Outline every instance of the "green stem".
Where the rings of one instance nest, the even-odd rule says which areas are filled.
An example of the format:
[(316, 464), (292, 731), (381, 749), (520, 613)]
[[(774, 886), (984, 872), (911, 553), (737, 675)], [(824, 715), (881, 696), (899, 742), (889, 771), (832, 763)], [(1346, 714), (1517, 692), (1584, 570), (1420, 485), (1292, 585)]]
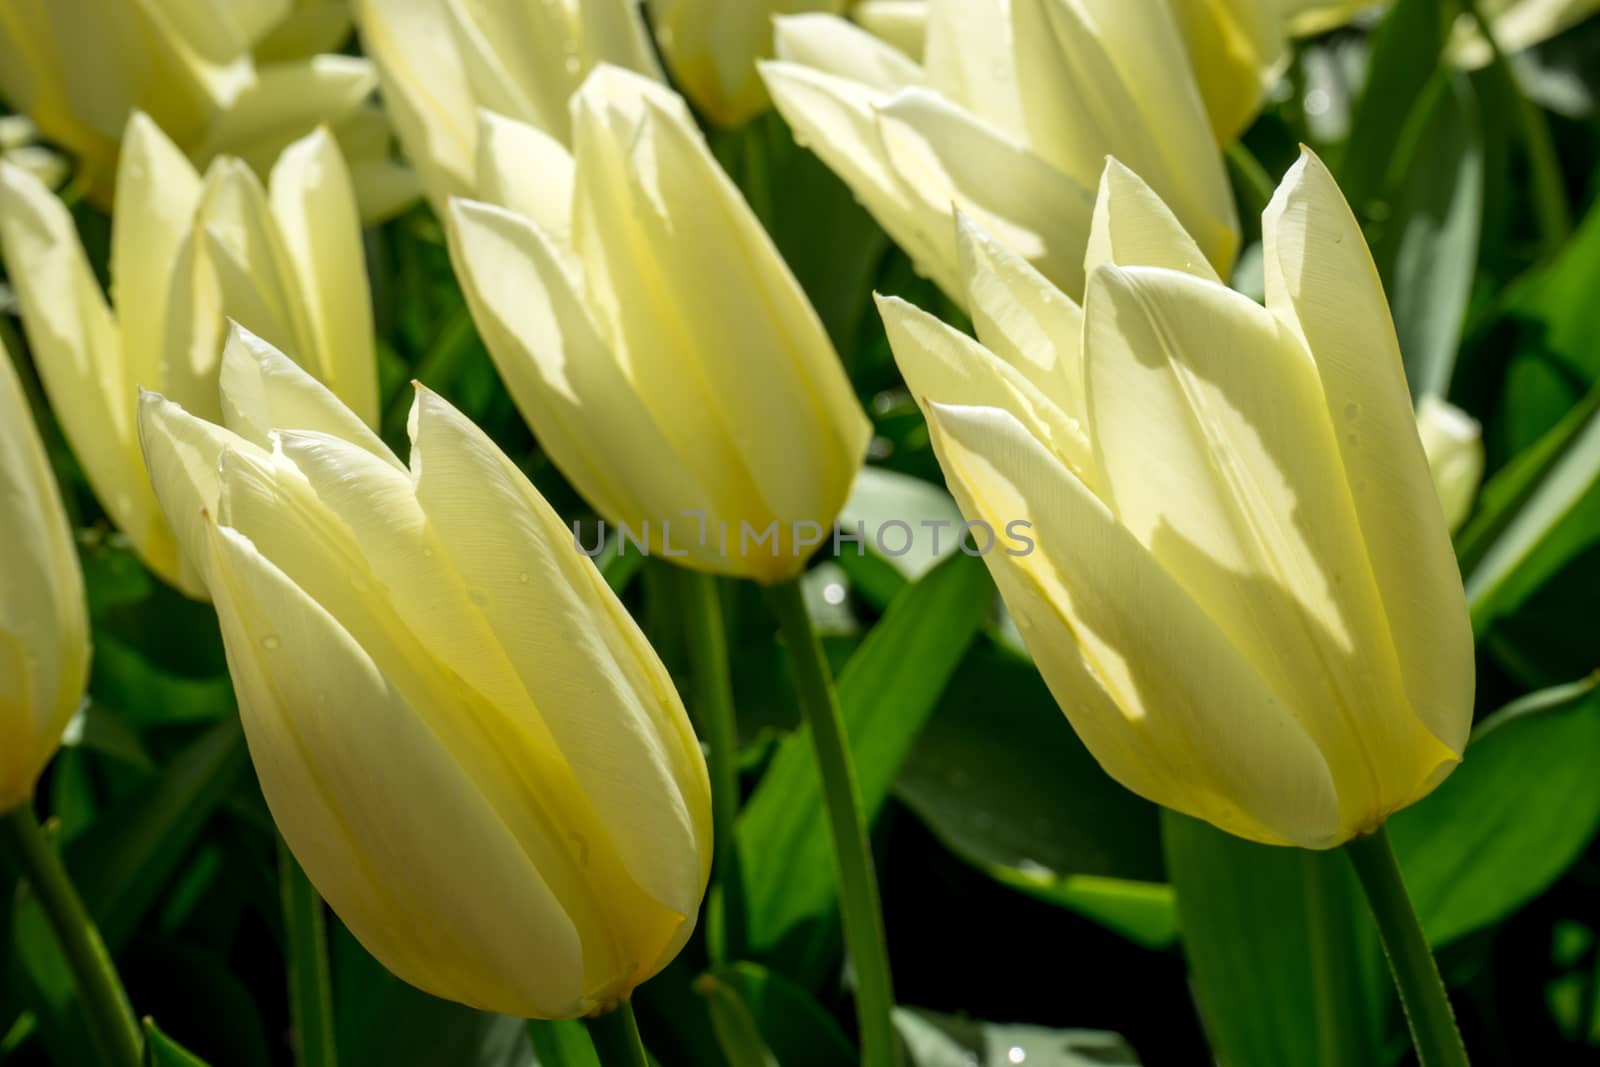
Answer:
[[(1302, 853), (1302, 869), (1311, 958), (1310, 963), (1315, 999), (1315, 1024), (1322, 1067), (1348, 1067), (1359, 1062), (1354, 1021), (1346, 1017), (1347, 993), (1355, 967), (1351, 943), (1339, 920), (1347, 878), (1341, 868), (1331, 867), (1325, 853), (1306, 851)], [(1330, 882), (1333, 875), (1338, 875), (1337, 885)]]
[(1241, 140), (1232, 142), (1225, 149), (1226, 160), (1233, 168), (1249, 195), (1249, 200), (1244, 206), (1245, 213), (1257, 218), (1270, 202), (1276, 191), (1276, 183), (1263, 165), (1250, 149)]
[(1468, 1059), (1443, 982), (1403, 881), (1402, 875), (1385, 828), (1380, 827), (1375, 833), (1353, 839), (1345, 846), (1374, 916), (1418, 1056), (1421, 1067), (1467, 1067)]
[(1491, 22), (1482, 12), (1478, 0), (1466, 0), (1465, 6), (1490, 49), (1492, 65), (1504, 80), (1513, 97), (1518, 125), (1530, 162), (1535, 213), (1547, 251), (1560, 246), (1571, 233), (1572, 220), (1564, 182), (1553, 136), (1543, 110), (1522, 90), (1520, 81), (1494, 35)]
[(281, 899), (286, 931), (287, 950), (286, 954), (293, 1043), (298, 1067), (335, 1067), (338, 1061), (335, 1033), (324, 906), (322, 900), (280, 837), (278, 844)]
[(720, 938), (711, 938), (714, 962), (741, 959), (745, 941), (746, 905), (736, 841), (736, 824), (740, 795), (736, 721), (725, 627), (716, 577), (698, 572), (685, 571), (683, 600), (688, 650), (693, 671), (695, 711), (709, 746), (714, 835), (713, 878), (721, 889)]
[(855, 971), (857, 1011), (864, 1067), (889, 1067), (898, 1061), (898, 1045), (892, 1021), (893, 993), (885, 934), (863, 808), (841, 712), (828, 667), (806, 610), (799, 578), (772, 587), (772, 600), (793, 666), (801, 709), (809, 729), (822, 784), (838, 878), (844, 935)]
[(584, 1019), (602, 1067), (650, 1067), (650, 1062), (642, 1041), (631, 1004), (624, 1000), (618, 1007), (611, 1011)]
[(0, 817), (0, 837), (39, 900), (75, 978), (81, 1004), (102, 1062), (113, 1067), (140, 1067), (143, 1055), (143, 1036), (126, 993), (97, 928), (72, 883), (58, 855), (27, 803)]

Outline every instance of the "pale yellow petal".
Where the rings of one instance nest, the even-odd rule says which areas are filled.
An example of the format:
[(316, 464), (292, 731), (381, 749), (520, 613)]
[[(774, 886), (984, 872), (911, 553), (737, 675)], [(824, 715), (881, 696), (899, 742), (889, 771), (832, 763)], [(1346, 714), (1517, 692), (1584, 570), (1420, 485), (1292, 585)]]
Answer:
[(929, 0), (858, 0), (849, 13), (852, 20), (873, 35), (881, 39), (914, 60), (920, 60), (925, 50), (927, 32)]
[(1209, 821), (1233, 833), (1264, 842), (1326, 848), (1340, 840), (1338, 800), (1327, 767), (1311, 738), (1207, 614), (1161, 567), (1091, 492), (1008, 415), (995, 409), (935, 406), (929, 413), (936, 449), (953, 492), (969, 520), (983, 520), (998, 532), (1017, 522), (1030, 545), (1008, 538), (985, 559), (1045, 680), (1085, 744), (1111, 775), (1146, 798)]
[[(210, 310), (213, 330), (219, 330), (223, 318), (235, 320), (279, 349), (291, 352), (300, 360), (315, 359), (314, 354), (300, 351), (309, 332), (304, 322), (305, 312), (294, 286), (289, 257), (267, 199), (267, 193), (253, 171), (241, 161), (224, 156), (209, 168), (199, 221), (203, 244), (196, 254), (206, 257), (197, 269), (212, 272), (216, 289), (216, 306)], [(198, 345), (187, 366), (202, 389), (214, 380), (217, 355), (214, 341), (198, 326), (195, 331)], [(178, 373), (176, 359), (167, 374)]]
[[(903, 53), (862, 28), (834, 15), (813, 13), (777, 18), (774, 23), (775, 53), (778, 59), (856, 82), (883, 92), (893, 92), (906, 87), (924, 84), (922, 69)], [(859, 20), (861, 12), (859, 6), (852, 15)]]
[(1142, 178), (1113, 158), (1107, 158), (1102, 172), (1085, 259), (1086, 276), (1105, 263), (1123, 266), (1155, 266), (1181, 271), (1206, 281), (1221, 282), (1216, 272), (1174, 214)]
[(252, 760), (275, 822), (317, 888), (363, 945), (399, 976), (423, 989), (479, 1008), (525, 1016), (569, 1016), (582, 1012), (582, 956), (578, 933), (470, 766), (459, 765), (431, 722), (385, 674), (344, 626), (235, 531), (215, 528), (209, 541), (216, 602)]
[(1018, 44), (1010, 4), (976, 3), (971, 0), (929, 0), (924, 61), (927, 86), (996, 127), (1002, 136), (1020, 142), (1025, 139), (1027, 130), (1023, 93), (1025, 88), (1018, 77)]
[(284, 249), (292, 265), (297, 299), (303, 309), (310, 349), (297, 354), (323, 383), (368, 425), (376, 427), (380, 415), (372, 306), (363, 251), (361, 225), (349, 173), (337, 145), (325, 129), (320, 129), (288, 147), (273, 168), (270, 179), (270, 202)]
[(1085, 354), (1092, 445), (1100, 463), (1102, 494), (1119, 520), (1202, 606), (1319, 745), (1339, 791), (1343, 832), (1370, 832), (1389, 814), (1418, 798), (1460, 754), (1432, 736), (1408, 705), (1376, 580), (1368, 565), (1355, 505), (1343, 480), (1339, 447), (1314, 364), (1297, 338), (1262, 307), (1222, 286), (1162, 268), (1101, 268), (1092, 279), (1086, 305)]
[(1326, 167), (1307, 151), (1285, 178), (1263, 218), (1267, 306), (1303, 338), (1315, 361), (1343, 460), (1345, 480), (1355, 505), (1412, 706), (1444, 744), (1459, 753), (1467, 741), (1475, 683), (1473, 646), (1459, 571), (1418, 436), (1398, 346), (1382, 286), (1359, 226)]
[(485, 110), (479, 113), (478, 164), (478, 198), (521, 215), (549, 234), (557, 246), (570, 251), (575, 170), (573, 156), (561, 142), (530, 124)]
[(1217, 143), (1228, 144), (1244, 132), (1260, 111), (1266, 95), (1281, 74), (1289, 56), (1285, 14), (1279, 4), (1256, 2), (1237, 3), (1232, 0), (1174, 0), (1173, 7)]
[(320, 55), (304, 60), (261, 67), (253, 81), (213, 120), (200, 154), (203, 159), (225, 153), (238, 156), (263, 173), (286, 146), (319, 125), (332, 122), (357, 110), (377, 87), (378, 75), (373, 63), (364, 58), (339, 55)]
[(1481, 425), (1465, 412), (1439, 397), (1430, 394), (1423, 397), (1417, 407), (1418, 430), (1445, 516), (1447, 527), (1453, 532), (1461, 526), (1471, 512), (1484, 473), (1485, 455)]
[(256, 63), (263, 65), (280, 62), (307, 59), (317, 54), (338, 52), (350, 37), (353, 27), (353, 14), (348, 0), (300, 0), (286, 17), (279, 19), (257, 43), (253, 52)]

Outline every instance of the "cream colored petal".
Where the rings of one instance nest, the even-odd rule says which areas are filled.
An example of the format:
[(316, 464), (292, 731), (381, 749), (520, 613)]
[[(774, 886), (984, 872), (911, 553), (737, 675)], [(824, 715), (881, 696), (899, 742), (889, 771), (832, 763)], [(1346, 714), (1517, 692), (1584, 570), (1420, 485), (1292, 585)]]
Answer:
[(912, 197), (887, 159), (877, 123), (876, 107), (885, 99), (882, 93), (868, 86), (788, 62), (766, 62), (758, 65), (777, 108), (794, 132), (797, 143), (811, 150), (839, 177), (922, 272), (934, 280), (946, 294), (958, 299), (963, 292), (951, 245), (948, 203), (931, 212), (924, 201)]
[(1078, 304), (1048, 281), (1035, 267), (986, 232), (963, 213), (957, 212), (958, 251), (975, 332), (984, 345), (1026, 377), (1070, 419), (1081, 424), (1084, 417), (1081, 344), (1082, 312)]
[(6, 565), (0, 569), (0, 812), (31, 800), (36, 781), (56, 750), (63, 730), (81, 701), (87, 681), (90, 648), (84, 586), (72, 531), (42, 442), (36, 432), (26, 397), (5, 350), (0, 344), (0, 544), (5, 545)]
[(1055, 398), (1043, 392), (1020, 368), (997, 357), (994, 353), (934, 317), (897, 298), (879, 298), (877, 303), (897, 365), (919, 404), (958, 404), (998, 408), (1013, 416), (1050, 451), (1086, 480), (1095, 477), (1094, 465), (1084, 427), (1060, 408)]
[[(211, 270), (216, 292), (212, 329), (219, 329), (223, 318), (235, 320), (280, 349), (294, 353), (297, 359), (314, 361), (315, 353), (302, 351), (309, 339), (309, 329), (293, 277), (291, 263), (262, 184), (251, 169), (238, 159), (223, 157), (209, 168), (200, 217), (203, 244), (195, 255), (205, 257), (198, 270)], [(187, 363), (203, 389), (211, 381), (217, 356), (213, 342), (198, 328), (194, 331), (202, 346)], [(177, 357), (168, 369), (168, 376), (178, 373)]]
[(850, 11), (850, 17), (865, 30), (914, 60), (920, 60), (925, 50), (927, 32), (929, 0), (859, 0)]
[[(184, 42), (206, 60), (213, 63), (227, 63), (247, 53), (258, 39), (275, 23), (288, 16), (293, 0), (232, 0), (224, 5), (211, 0), (160, 0), (150, 6), (157, 10)], [(136, 3), (135, 7), (148, 6)]]
[[(779, 59), (852, 81), (883, 92), (891, 93), (905, 87), (923, 84), (923, 70), (903, 53), (865, 30), (833, 15), (813, 13), (776, 18), (774, 22), (775, 54)], [(860, 19), (861, 11), (859, 5), (852, 16)]]
[(418, 169), (428, 195), (440, 212), (449, 196), (473, 194), (476, 145), (476, 103), (448, 19), (444, 0), (353, 0), (363, 46), (380, 70), (384, 102), (407, 156)]
[(590, 562), (575, 549), (572, 532), (487, 437), (435, 394), (420, 390), (414, 419), (412, 461), (417, 497), (450, 560), (466, 584), (615, 843), (633, 879), (691, 927), (706, 884), (711, 852), (709, 785), (703, 757), (671, 679), (635, 623)]
[(289, 15), (277, 21), (255, 46), (253, 54), (257, 65), (307, 59), (317, 54), (338, 52), (349, 39), (353, 29), (353, 14), (348, 0), (300, 0)]
[[(636, 532), (646, 520), (659, 529), (662, 520), (692, 523), (681, 512), (713, 506), (709, 491), (697, 480), (694, 468), (680, 457), (626, 377), (563, 268), (562, 254), (528, 220), (488, 205), (455, 200), (448, 221), (451, 255), (477, 326), (520, 411), (558, 467), (601, 514), (613, 522), (626, 521)], [(716, 546), (691, 543), (679, 547), (695, 551), (698, 562), (709, 569), (718, 568)]]
[[(953, 207), (967, 213), (1066, 292), (1075, 295), (1083, 290), (1082, 251), (1088, 236), (1093, 200), (1086, 188), (1027, 149), (1004, 139), (993, 129), (939, 95), (920, 89), (903, 90), (879, 108), (880, 132), (886, 155), (909, 197), (921, 201), (925, 212), (949, 216)], [(954, 254), (952, 227), (945, 238), (947, 255)]]
[[(1595, 0), (1519, 0), (1507, 2), (1484, 4), (1485, 13), (1491, 17), (1491, 30), (1501, 51), (1509, 54), (1523, 51), (1580, 24), (1600, 11), (1600, 3)], [(1458, 64), (1475, 69), (1486, 65), (1493, 60), (1493, 51), (1471, 20), (1463, 20), (1452, 46), (1451, 56)]]
[(1318, 743), (1339, 790), (1343, 831), (1364, 833), (1435, 785), (1438, 771), (1460, 757), (1430, 734), (1408, 705), (1377, 585), (1367, 563), (1354, 503), (1343, 483), (1339, 448), (1314, 365), (1297, 338), (1260, 306), (1222, 286), (1160, 268), (1102, 268), (1092, 279), (1086, 306), (1085, 353), (1092, 445), (1100, 463), (1102, 494), (1119, 520), (1208, 613)]
[(1113, 158), (1107, 158), (1102, 172), (1085, 259), (1086, 276), (1105, 263), (1123, 266), (1155, 266), (1181, 271), (1207, 281), (1221, 283), (1217, 273), (1165, 203), (1140, 177)]
[(145, 478), (134, 427), (135, 385), (127, 380), (117, 327), (82, 249), (71, 217), (64, 205), (30, 175), (8, 164), (0, 164), (0, 238), (35, 362), (57, 418), (103, 508), (152, 568), (169, 581), (177, 581), (177, 551)]
[(1018, 77), (1018, 51), (1011, 0), (1003, 3), (962, 0), (929, 0), (924, 65), (928, 87), (993, 125), (1003, 137), (1022, 143), (1027, 131), (1023, 96), (1028, 87)]
[(201, 156), (206, 159), (226, 152), (244, 159), (262, 173), (288, 144), (320, 125), (356, 111), (377, 87), (378, 75), (373, 63), (363, 58), (338, 55), (319, 55), (307, 60), (262, 67), (247, 87), (212, 121)]
[(581, 46), (566, 33), (536, 33), (531, 22), (538, 19), (531, 6), (497, 3), (468, 5), (464, 0), (445, 0), (443, 7), (476, 105), (565, 134), (567, 127), (565, 100), (575, 79), (565, 68), (565, 59)]
[(1285, 16), (1279, 4), (1255, 2), (1239, 3), (1228, 0), (1174, 0), (1173, 8), (1217, 142), (1226, 145), (1241, 135), (1258, 115), (1266, 95), (1279, 78), (1289, 58)]
[(200, 176), (177, 146), (142, 112), (132, 114), (123, 141), (117, 179), (118, 199), (123, 208), (113, 215), (110, 270), (113, 302), (116, 307), (127, 377), (134, 387), (161, 389), (167, 305), (180, 247), (192, 227), (202, 188)]
[(306, 430), (326, 433), (340, 438), (401, 470), (404, 466), (356, 414), (313, 377), (278, 350), (239, 325), (232, 324), (222, 355), (219, 381), (223, 422), (232, 432), (262, 448), (271, 448), (270, 434), (276, 430)]
[(1382, 286), (1359, 227), (1326, 167), (1307, 151), (1288, 173), (1263, 218), (1267, 306), (1303, 338), (1315, 361), (1343, 459), (1345, 479), (1355, 505), (1412, 706), (1444, 744), (1461, 752), (1470, 727), (1475, 681), (1472, 640), (1459, 571), (1418, 436), (1398, 346)]
[(1038, 444), (1015, 419), (995, 409), (933, 406), (929, 418), (942, 467), (964, 514), (999, 531), (1018, 521), (1032, 548), (1011, 538), (985, 559), (1045, 680), (1085, 744), (1111, 775), (1146, 798), (1212, 822), (1227, 831), (1268, 843), (1326, 847), (1341, 841), (1338, 802), (1329, 771), (1311, 738), (1202, 609), (1160, 566), (1087, 488)]
[(345, 628), (236, 531), (214, 528), (209, 543), (217, 606), (253, 763), (275, 821), (312, 881), (359, 940), (392, 971), (420, 988), (476, 1007), (523, 1016), (568, 1016), (582, 1012), (582, 954), (577, 930), (468, 765), (460, 765), (432, 722), (393, 683)]
[(478, 198), (521, 215), (549, 234), (555, 243), (570, 255), (575, 168), (573, 156), (561, 142), (530, 124), (485, 110), (479, 112), (478, 163)]
[(298, 355), (323, 383), (368, 425), (376, 427), (380, 415), (372, 306), (363, 251), (361, 224), (349, 173), (335, 141), (323, 128), (289, 146), (271, 171), (270, 204), (296, 281), (296, 295), (309, 329), (312, 349)]
[(1420, 437), (1445, 516), (1447, 527), (1452, 533), (1462, 525), (1470, 513), (1483, 477), (1485, 458), (1481, 424), (1459, 408), (1433, 395), (1424, 395), (1417, 408), (1417, 422)]

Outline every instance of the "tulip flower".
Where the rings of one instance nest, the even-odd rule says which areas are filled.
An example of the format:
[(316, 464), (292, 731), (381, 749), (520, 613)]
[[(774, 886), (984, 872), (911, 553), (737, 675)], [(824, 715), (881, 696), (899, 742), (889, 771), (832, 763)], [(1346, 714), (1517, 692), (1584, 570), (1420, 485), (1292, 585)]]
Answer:
[(819, 319), (753, 213), (716, 163), (680, 97), (645, 77), (603, 66), (591, 75), (573, 99), (574, 155), (534, 128), (492, 115), (484, 117), (479, 168), (483, 187), (498, 203), (453, 200), (447, 218), (451, 256), (481, 334), (518, 405), (554, 462), (605, 518), (648, 536), (650, 551), (706, 571), (780, 582), (804, 569), (808, 537), (834, 521), (864, 456), (870, 429)]
[(673, 958), (691, 933), (707, 878), (711, 846), (709, 790), (703, 758), (671, 679), (634, 622), (553, 510), (490, 439), (442, 399), (420, 387), (409, 424), (412, 448), (408, 469), (339, 400), (273, 347), (236, 328), (223, 352), (221, 426), (204, 421), (154, 392), (140, 397), (141, 433), (157, 493), (175, 528), (204, 560), (252, 758), (274, 820), (312, 882), (362, 944), (395, 974), (430, 993), (486, 1010), (526, 1017), (569, 1019), (613, 1006)]
[(1481, 424), (1460, 409), (1436, 396), (1426, 395), (1418, 405), (1416, 414), (1419, 433), (1450, 532), (1457, 530), (1470, 514), (1484, 473), (1485, 459)]
[[(93, 0), (70, 4), (52, 0), (13, 0), (0, 6), (0, 95), (13, 110), (29, 115), (44, 137), (76, 154), (89, 196), (103, 207), (111, 203), (122, 135), (133, 111), (145, 112), (192, 158), (202, 165), (223, 154), (237, 156), (265, 169), (290, 142), (327, 122), (340, 135), (350, 156), (364, 207), (374, 219), (394, 212), (415, 193), (389, 156), (386, 133), (373, 138), (372, 124), (383, 120), (363, 106), (377, 84), (371, 63), (352, 56), (304, 53), (308, 44), (339, 39), (324, 27), (320, 37), (304, 27), (305, 15), (287, 0), (195, 0), (183, 4)], [(285, 59), (258, 65), (251, 51), (259, 44)]]
[(771, 104), (755, 67), (756, 60), (772, 55), (772, 21), (775, 16), (812, 12), (841, 13), (847, 0), (648, 0), (648, 12), (664, 57), (675, 81), (694, 104), (719, 126), (738, 126), (764, 111)]
[(1133, 173), (1111, 162), (1102, 183), (1086, 265), (1091, 279), (1082, 309), (1001, 244), (965, 223), (960, 238), (979, 343), (896, 300), (881, 305), (896, 357), (927, 412), (939, 461), (966, 517), (999, 528), (1026, 519), (1035, 547), (991, 550), (986, 561), (1047, 683), (1086, 745), (1112, 776), (1141, 795), (1251, 840), (1324, 849), (1378, 829), (1388, 815), (1429, 793), (1458, 762), (1470, 727), (1474, 680), (1472, 640), (1459, 573), (1418, 433), (1383, 289), (1357, 223), (1323, 164), (1307, 151), (1284, 179), (1263, 218), (1267, 307), (1225, 288), (1176, 217)]
[(105, 511), (152, 570), (190, 596), (202, 592), (192, 561), (183, 560), (150, 491), (136, 437), (136, 388), (160, 389), (201, 413), (216, 413), (217, 352), (227, 317), (238, 319), (273, 340), (294, 347), (311, 370), (371, 424), (378, 418), (375, 349), (359, 222), (351, 182), (338, 148), (326, 131), (314, 132), (287, 148), (274, 167), (268, 189), (238, 160), (219, 158), (202, 178), (153, 121), (137, 113), (130, 121), (120, 162), (119, 195), (124, 206), (113, 218), (110, 263), (114, 312), (100, 290), (66, 207), (29, 173), (0, 164), (0, 241), (41, 378), (61, 426)]
[(1166, 4), (1100, 0), (935, 0), (930, 5), (924, 62), (919, 63), (843, 19), (814, 14), (777, 20), (777, 60), (760, 66), (775, 103), (798, 137), (838, 174), (919, 267), (958, 302), (964, 295), (951, 212), (958, 208), (1014, 248), (1070, 296), (1082, 295), (1082, 258), (1099, 170), (1109, 153), (1144, 176), (1184, 222), (1214, 267), (1226, 274), (1238, 249), (1238, 226), (1232, 194), (1181, 36)]
[(5, 349), (0, 345), (0, 523), (0, 544), (4, 544), (8, 562), (0, 575), (0, 815), (30, 802), (37, 780), (59, 746), (64, 729), (81, 702), (87, 681), (90, 652), (84, 586), (72, 533), (42, 442), (35, 430), (26, 399)]
[(653, 77), (662, 76), (635, 0), (476, 0), (354, 0), (363, 45), (378, 64), (386, 106), (407, 154), (419, 172), (427, 195), (442, 216), (451, 195), (478, 195), (478, 109), (483, 108), (529, 123), (565, 144), (570, 138), (567, 100), (591, 69), (601, 62), (626, 67)]

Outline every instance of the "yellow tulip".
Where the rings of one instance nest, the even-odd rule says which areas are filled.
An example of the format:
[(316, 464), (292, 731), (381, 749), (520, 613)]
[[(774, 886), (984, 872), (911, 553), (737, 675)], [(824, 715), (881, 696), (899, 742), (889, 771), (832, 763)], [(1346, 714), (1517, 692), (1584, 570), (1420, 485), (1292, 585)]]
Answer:
[(675, 81), (700, 110), (718, 125), (732, 128), (764, 112), (770, 103), (755, 66), (757, 60), (772, 55), (772, 21), (775, 16), (812, 12), (841, 13), (847, 0), (647, 0), (647, 6), (660, 48)]
[(849, 11), (852, 21), (910, 57), (920, 61), (925, 48), (927, 24), (928, 0), (859, 0)]
[(104, 509), (151, 569), (189, 595), (201, 594), (196, 573), (180, 553), (149, 489), (136, 438), (136, 388), (160, 389), (202, 413), (216, 412), (217, 351), (229, 316), (300, 353), (309, 368), (372, 424), (378, 417), (375, 347), (358, 217), (349, 175), (334, 140), (320, 129), (292, 145), (279, 157), (266, 189), (243, 163), (223, 156), (202, 177), (150, 119), (136, 113), (125, 136), (118, 181), (121, 204), (112, 223), (110, 266), (115, 312), (102, 294), (66, 207), (28, 172), (0, 163), (0, 240), (41, 377), (62, 428)]
[(534, 125), (563, 143), (570, 141), (569, 96), (599, 62), (622, 66), (655, 77), (661, 77), (641, 15), (633, 0), (353, 0), (365, 50), (378, 63), (386, 106), (408, 156), (419, 171), (425, 191), (441, 215), (450, 195), (477, 195), (478, 113), (481, 107)]
[(0, 814), (30, 801), (38, 779), (59, 746), (63, 732), (82, 699), (87, 680), (90, 653), (84, 587), (72, 532), (42, 443), (35, 430), (26, 399), (6, 351), (0, 345), (0, 542), (7, 556), (0, 574)]
[(627, 612), (548, 504), (490, 439), (438, 396), (420, 388), (410, 421), (411, 466), (404, 465), (336, 398), (271, 346), (236, 329), (225, 349), (221, 379), (223, 427), (201, 420), (154, 393), (140, 397), (141, 431), (157, 493), (181, 536), (203, 554), (250, 750), (273, 819), (313, 883), (363, 945), (395, 974), (428, 992), (486, 1010), (526, 1017), (574, 1018), (613, 1005), (668, 963), (688, 940), (707, 881), (711, 848), (709, 785), (701, 752), (670, 677)]
[(483, 338), (515, 400), (551, 458), (604, 517), (647, 535), (650, 551), (707, 571), (778, 582), (803, 570), (812, 534), (834, 521), (863, 459), (871, 430), (817, 315), (755, 216), (712, 156), (682, 100), (656, 82), (616, 68), (600, 67), (573, 97), (574, 155), (531, 126), (488, 115), (479, 139), (481, 184), (495, 203), (454, 200), (446, 217), (452, 260)]
[[(369, 141), (361, 132), (377, 118), (363, 107), (377, 83), (371, 63), (348, 55), (303, 55), (258, 66), (250, 50), (273, 40), (276, 30), (304, 41), (291, 0), (189, 0), (183, 3), (118, 0), (14, 0), (0, 5), (0, 94), (13, 110), (29, 115), (45, 139), (64, 146), (77, 156), (90, 197), (103, 206), (111, 202), (121, 139), (133, 111), (148, 114), (190, 157), (202, 165), (226, 153), (265, 167), (292, 141), (326, 122), (349, 138), (349, 149)], [(413, 194), (388, 158), (387, 137), (376, 151), (351, 152), (357, 182), (371, 218), (394, 212)]]
[(1165, 4), (1111, 0), (932, 0), (922, 65), (843, 19), (818, 14), (778, 20), (776, 61), (760, 65), (768, 88), (796, 136), (836, 172), (919, 267), (957, 301), (964, 293), (951, 221), (954, 208), (971, 215), (1074, 297), (1083, 292), (1082, 258), (1097, 177), (1107, 155), (1114, 155), (1145, 176), (1182, 219), (1215, 267), (1227, 273), (1240, 241), (1232, 193), (1178, 29)]
[(1422, 398), (1416, 413), (1419, 433), (1449, 529), (1453, 532), (1463, 524), (1471, 512), (1484, 473), (1485, 459), (1481, 424), (1460, 409), (1435, 396), (1427, 395)]
[(1047, 683), (1084, 742), (1111, 775), (1139, 794), (1252, 840), (1324, 849), (1376, 828), (1388, 815), (1427, 794), (1460, 760), (1471, 720), (1474, 655), (1461, 581), (1418, 434), (1385, 296), (1359, 227), (1324, 165), (1307, 152), (1286, 177), (1263, 217), (1267, 307), (1225, 288), (1175, 216), (1135, 175), (1112, 162), (1102, 182), (1087, 263), (1090, 280), (1082, 309), (1001, 244), (966, 223), (960, 237), (979, 343), (897, 300), (881, 305), (897, 360), (927, 412), (941, 466), (964, 514), (998, 529), (1026, 520), (1029, 541), (990, 552), (986, 561)]

